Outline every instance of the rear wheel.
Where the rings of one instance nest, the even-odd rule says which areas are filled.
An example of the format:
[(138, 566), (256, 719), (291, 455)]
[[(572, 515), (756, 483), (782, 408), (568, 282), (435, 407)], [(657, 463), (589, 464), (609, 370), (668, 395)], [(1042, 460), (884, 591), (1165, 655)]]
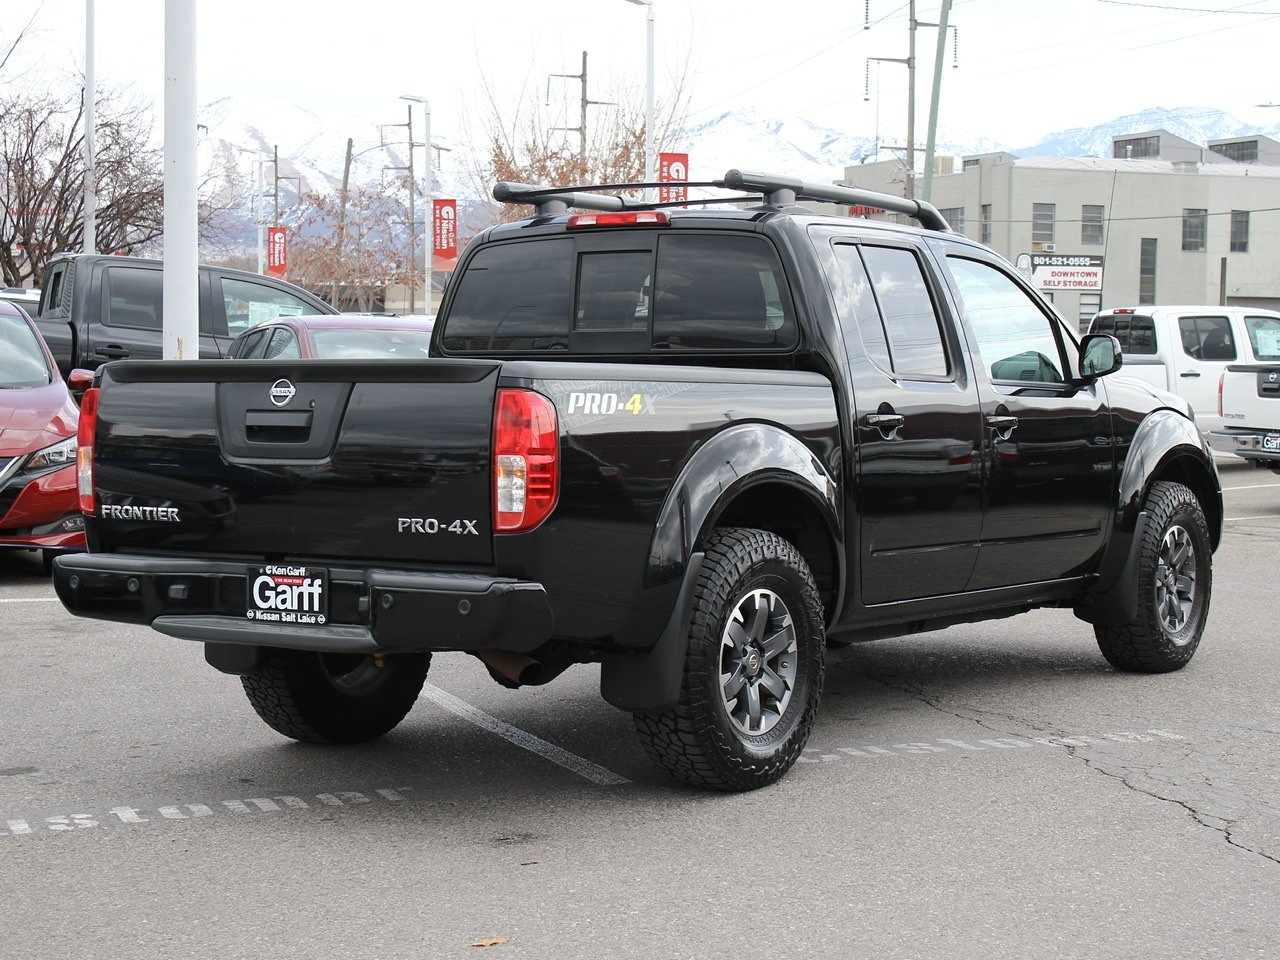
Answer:
[(1097, 641), (1106, 660), (1119, 670), (1153, 673), (1170, 672), (1187, 665), (1197, 650), (1208, 614), (1212, 582), (1212, 552), (1207, 523), (1201, 505), (1191, 490), (1182, 484), (1162, 481), (1154, 484), (1146, 502), (1149, 521), (1140, 548), (1138, 578), (1138, 606), (1136, 619), (1120, 626), (1095, 626)]
[(725, 528), (709, 537), (697, 584), (679, 703), (668, 712), (635, 715), (636, 729), (649, 757), (678, 779), (692, 785), (728, 791), (746, 791), (777, 781), (798, 759), (812, 727), (823, 682), (824, 624), (822, 607), (811, 572), (794, 546), (774, 534), (757, 530)]
[(265, 650), (260, 664), (241, 678), (246, 695), (259, 716), (276, 731), (295, 740), (325, 743), (356, 743), (375, 739), (390, 731), (406, 716), (419, 695), (430, 665), (430, 653), (377, 656), (350, 654), (329, 654), (273, 648)]

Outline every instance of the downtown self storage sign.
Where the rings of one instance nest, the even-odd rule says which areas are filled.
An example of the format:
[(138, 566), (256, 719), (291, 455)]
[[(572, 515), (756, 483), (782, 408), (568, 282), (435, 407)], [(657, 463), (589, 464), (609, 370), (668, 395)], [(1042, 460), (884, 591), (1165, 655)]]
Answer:
[(1032, 253), (1030, 259), (1032, 282), (1042, 291), (1098, 291), (1102, 290), (1104, 257), (1092, 255), (1069, 255)]

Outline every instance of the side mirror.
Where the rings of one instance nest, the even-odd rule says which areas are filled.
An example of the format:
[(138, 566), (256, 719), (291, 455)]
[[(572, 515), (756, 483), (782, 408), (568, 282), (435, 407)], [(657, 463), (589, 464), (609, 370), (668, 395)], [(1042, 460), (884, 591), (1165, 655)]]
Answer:
[(68, 373), (67, 382), (69, 391), (74, 399), (78, 402), (88, 388), (92, 387), (95, 375), (94, 371), (81, 368), (75, 368)]
[(1082, 339), (1080, 349), (1080, 374), (1083, 379), (1090, 380), (1110, 374), (1121, 368), (1123, 364), (1123, 357), (1119, 342), (1114, 336), (1106, 334), (1089, 334)]

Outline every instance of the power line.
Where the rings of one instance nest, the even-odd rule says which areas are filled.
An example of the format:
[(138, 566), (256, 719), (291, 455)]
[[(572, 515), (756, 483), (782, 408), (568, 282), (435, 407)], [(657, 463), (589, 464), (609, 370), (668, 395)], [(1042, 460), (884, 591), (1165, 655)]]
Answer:
[(1206, 8), (1166, 5), (1141, 2), (1134, 0), (1099, 0), (1100, 3), (1169, 11), (1235, 15), (1274, 16), (1280, 15), (1280, 11), (1253, 11), (1237, 9)]

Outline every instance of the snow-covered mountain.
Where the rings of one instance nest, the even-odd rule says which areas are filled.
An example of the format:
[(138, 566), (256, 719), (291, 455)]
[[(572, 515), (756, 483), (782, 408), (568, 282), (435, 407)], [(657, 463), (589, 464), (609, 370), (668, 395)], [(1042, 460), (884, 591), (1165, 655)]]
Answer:
[[(399, 175), (408, 162), (404, 124), (377, 127), (366, 119), (337, 114), (320, 114), (260, 96), (239, 96), (210, 103), (201, 110), (202, 146), (211, 169), (238, 182), (241, 194), (252, 194), (259, 172), (270, 185), (272, 150), (279, 148), (282, 209), (291, 205), (298, 186), (309, 192), (333, 192), (340, 188), (349, 137), (354, 143), (351, 183), (375, 186)], [(713, 180), (732, 168), (783, 173), (826, 184), (841, 177), (845, 167), (891, 156), (870, 137), (823, 126), (801, 116), (767, 117), (747, 110), (725, 113), (689, 126), (677, 140), (679, 150), (690, 154), (690, 179)], [(949, 137), (937, 147), (938, 154), (958, 156), (1005, 150), (1020, 156), (1109, 156), (1112, 136), (1161, 128), (1195, 142), (1260, 133), (1280, 138), (1280, 127), (1260, 128), (1246, 124), (1220, 110), (1207, 107), (1155, 108), (1110, 120), (1093, 127), (1069, 129), (1048, 135), (1035, 144), (1015, 148), (976, 133)], [(489, 223), (490, 205), (484, 190), (476, 181), (477, 156), (473, 145), (433, 134), (433, 143), (447, 150), (438, 151), (432, 186), (435, 197), (455, 197), (459, 204), (459, 235), (464, 238)], [(242, 234), (248, 244), (254, 232), (254, 212), (245, 205)], [(423, 158), (420, 152), (414, 157), (420, 174)], [(413, 138), (420, 141), (423, 132), (415, 125)]]

